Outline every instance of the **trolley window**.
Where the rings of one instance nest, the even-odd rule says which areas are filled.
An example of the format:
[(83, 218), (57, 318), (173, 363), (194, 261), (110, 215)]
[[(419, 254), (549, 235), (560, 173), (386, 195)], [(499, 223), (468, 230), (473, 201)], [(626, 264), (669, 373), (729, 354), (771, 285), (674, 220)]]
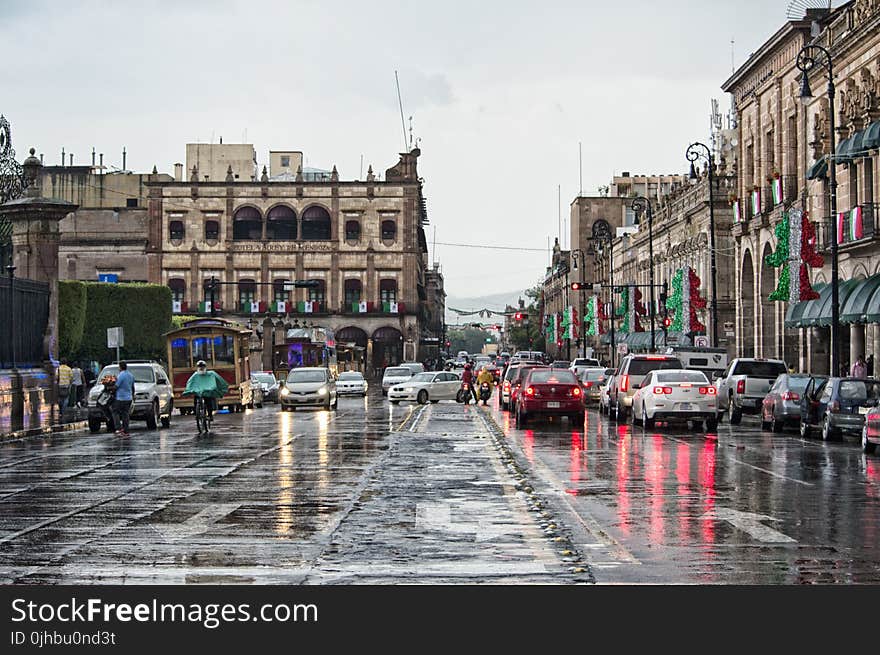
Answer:
[(215, 366), (232, 366), (235, 364), (234, 353), (234, 336), (230, 335), (219, 335), (213, 337), (214, 349), (214, 360)]
[(176, 338), (172, 340), (171, 349), (171, 353), (172, 367), (176, 369), (179, 368), (186, 368), (191, 366), (191, 362), (189, 356), (189, 341), (185, 338)]
[(210, 367), (212, 361), (211, 346), (210, 337), (196, 337), (192, 339), (192, 355), (193, 363), (203, 359)]

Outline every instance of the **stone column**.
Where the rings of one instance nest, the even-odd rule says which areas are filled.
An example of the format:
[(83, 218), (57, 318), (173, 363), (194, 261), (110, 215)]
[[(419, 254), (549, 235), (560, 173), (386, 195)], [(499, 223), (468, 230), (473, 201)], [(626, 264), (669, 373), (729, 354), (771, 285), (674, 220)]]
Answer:
[(273, 320), (268, 316), (262, 321), (263, 333), (262, 368), (262, 370), (274, 370), (273, 356), (275, 340), (275, 329)]
[(866, 346), (866, 326), (859, 324), (850, 324), (850, 356), (849, 361), (851, 366), (856, 361), (858, 357), (863, 356), (867, 357)]

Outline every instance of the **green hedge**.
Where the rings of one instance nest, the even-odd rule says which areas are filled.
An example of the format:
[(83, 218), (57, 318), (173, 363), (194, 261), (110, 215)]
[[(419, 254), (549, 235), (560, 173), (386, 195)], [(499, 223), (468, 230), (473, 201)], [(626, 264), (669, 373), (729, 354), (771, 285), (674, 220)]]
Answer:
[(59, 332), (58, 345), (60, 357), (74, 359), (81, 347), (85, 324), (87, 297), (87, 292), (85, 283), (77, 281), (59, 281)]
[[(107, 348), (107, 328), (121, 326), (124, 331), (124, 345), (120, 352), (125, 359), (151, 359), (164, 360), (166, 355), (165, 339), (162, 335), (172, 327), (172, 298), (170, 288), (160, 285), (129, 283), (75, 283), (61, 282), (63, 286), (81, 284), (85, 291), (85, 305), (78, 305), (78, 297), (73, 291), (59, 292), (59, 321), (63, 320), (68, 327), (59, 331), (69, 330), (70, 336), (67, 355), (73, 359), (92, 360), (105, 363), (115, 358), (115, 353)], [(75, 329), (78, 311), (83, 324), (78, 347), (72, 347), (75, 343)], [(60, 354), (65, 357), (65, 350), (61, 347)]]

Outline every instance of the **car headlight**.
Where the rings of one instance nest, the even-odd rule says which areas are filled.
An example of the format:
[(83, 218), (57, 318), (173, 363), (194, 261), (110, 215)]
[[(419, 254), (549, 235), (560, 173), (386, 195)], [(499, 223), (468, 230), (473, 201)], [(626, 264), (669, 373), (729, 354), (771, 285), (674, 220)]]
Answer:
[(285, 387), (284, 389), (283, 387), (280, 393), (282, 396), (286, 396), (290, 393), (289, 389)]
[(322, 387), (318, 389), (317, 393), (319, 394), (317, 395), (326, 395), (328, 390), (327, 389), (326, 387), (322, 386)]
[(135, 399), (147, 399), (148, 397), (148, 393), (136, 393), (135, 395)]
[(409, 393), (413, 391), (414, 391), (414, 387), (405, 387), (401, 390), (404, 392)]

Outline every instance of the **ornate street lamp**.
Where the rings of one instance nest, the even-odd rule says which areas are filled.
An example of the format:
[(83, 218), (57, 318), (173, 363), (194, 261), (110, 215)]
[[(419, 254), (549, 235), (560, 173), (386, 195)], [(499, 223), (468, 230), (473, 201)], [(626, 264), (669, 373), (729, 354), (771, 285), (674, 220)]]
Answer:
[(711, 281), (712, 286), (711, 295), (712, 337), (712, 346), (717, 348), (718, 342), (717, 278), (714, 211), (713, 193), (714, 179), (714, 159), (711, 149), (700, 141), (690, 144), (686, 152), (686, 159), (691, 162), (689, 177), (693, 184), (698, 178), (694, 164), (697, 160), (702, 159), (706, 161), (708, 165), (710, 226), (710, 247)]
[(583, 293), (585, 281), (584, 279), (585, 269), (585, 264), (586, 260), (584, 251), (579, 248), (574, 248), (571, 252), (574, 270), (579, 270), (578, 259), (581, 259), (580, 269), (579, 304), (579, 315), (581, 327), (578, 340), (581, 345), (581, 357), (586, 358), (586, 336), (584, 333), (584, 324), (583, 324), (585, 309), (585, 302)]
[(598, 254), (601, 256), (606, 246), (609, 254), (609, 269), (611, 292), (610, 333), (611, 347), (611, 355), (612, 367), (616, 367), (616, 348), (615, 329), (614, 286), (613, 233), (610, 225), (605, 219), (597, 219), (592, 226), (592, 235), (591, 239), (594, 243)]
[[(795, 66), (802, 72), (800, 99), (805, 104), (813, 97), (808, 78), (810, 71), (822, 65), (824, 59), (828, 81), (827, 90), (830, 114), (830, 151), (828, 156), (829, 162), (830, 208), (832, 223), (830, 232), (832, 313), (831, 332), (831, 375), (840, 375), (840, 354), (839, 294), (838, 245), (836, 225), (834, 223), (837, 205), (837, 186), (835, 152), (836, 148), (835, 141), (835, 90), (832, 58), (828, 50), (818, 45), (806, 45), (799, 51)], [(796, 279), (790, 284), (797, 284)]]
[(647, 198), (640, 196), (634, 199), (631, 205), (632, 210), (636, 213), (636, 222), (638, 225), (638, 215), (645, 212), (648, 221), (649, 243), (649, 268), (650, 300), (651, 351), (656, 353), (655, 332), (655, 299), (654, 276), (653, 239), (653, 234), (652, 230), (653, 218), (652, 204)]

